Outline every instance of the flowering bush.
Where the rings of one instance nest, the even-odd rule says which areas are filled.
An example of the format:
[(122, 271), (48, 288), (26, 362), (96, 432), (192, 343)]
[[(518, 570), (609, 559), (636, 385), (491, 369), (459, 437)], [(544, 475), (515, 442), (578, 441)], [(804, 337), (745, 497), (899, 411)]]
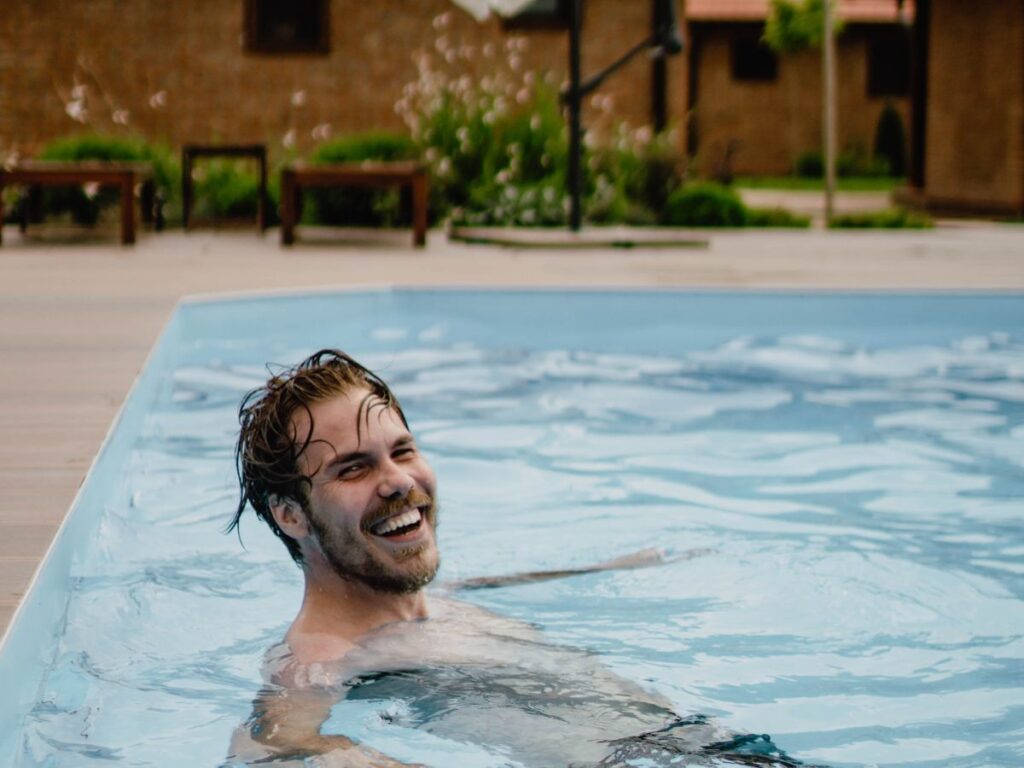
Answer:
[[(434, 218), (450, 217), (455, 224), (554, 226), (567, 222), (569, 203), (567, 194), (568, 132), (554, 77), (523, 69), (522, 58), (528, 44), (524, 37), (510, 36), (501, 47), (491, 43), (477, 47), (455, 40), (450, 30), (450, 13), (435, 18), (436, 41), (433, 50), (416, 52), (417, 79), (406, 85), (395, 107), (432, 171), (431, 211)], [(582, 159), (588, 171), (585, 190), (587, 215), (595, 221), (653, 222), (679, 180), (679, 158), (667, 136), (654, 136), (649, 129), (611, 128), (611, 98), (600, 94), (591, 100), (596, 112)], [(604, 142), (601, 137), (610, 133), (614, 138)], [(474, 78), (473, 71), (487, 73)]]

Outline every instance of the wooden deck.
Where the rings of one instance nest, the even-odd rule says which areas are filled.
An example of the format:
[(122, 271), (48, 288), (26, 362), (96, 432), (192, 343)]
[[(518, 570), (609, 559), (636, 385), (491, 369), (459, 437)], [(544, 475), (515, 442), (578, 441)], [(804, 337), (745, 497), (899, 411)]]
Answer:
[(321, 244), (312, 232), (301, 247), (284, 251), (277, 245), (277, 233), (144, 233), (135, 249), (120, 248), (116, 230), (82, 241), (55, 231), (23, 238), (10, 226), (0, 256), (0, 544), (0, 630), (7, 623), (86, 472), (118, 408), (179, 297), (189, 293), (364, 285), (517, 285), (769, 288), (899, 288), (1024, 290), (1024, 227), (991, 225), (916, 233), (739, 233), (714, 235), (709, 249), (518, 250), (449, 244), (440, 233), (432, 233), (425, 251), (409, 247), (407, 232), (369, 233), (355, 239), (363, 245), (338, 247), (338, 232)]

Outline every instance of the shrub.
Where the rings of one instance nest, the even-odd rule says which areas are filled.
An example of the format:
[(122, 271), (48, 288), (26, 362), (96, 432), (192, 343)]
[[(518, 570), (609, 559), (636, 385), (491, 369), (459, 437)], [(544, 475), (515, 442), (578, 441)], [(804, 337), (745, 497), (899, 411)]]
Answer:
[[(883, 156), (869, 157), (862, 147), (854, 146), (839, 153), (836, 158), (836, 173), (838, 177), (884, 178), (892, 175), (889, 159)], [(813, 150), (800, 153), (795, 161), (794, 168), (795, 175), (801, 178), (821, 179), (824, 175), (824, 161), (821, 152)]]
[(793, 213), (783, 208), (749, 208), (747, 212), (746, 225), (753, 227), (784, 228), (808, 228), (811, 224), (811, 217)]
[(880, 115), (875, 135), (874, 146), (874, 157), (879, 158), (884, 158), (888, 164), (890, 174), (897, 177), (902, 177), (906, 175), (906, 139), (903, 121), (899, 113), (891, 104), (887, 104)]
[(688, 226), (740, 227), (747, 223), (747, 210), (739, 196), (734, 190), (713, 182), (694, 182), (679, 188), (669, 196), (664, 213), (664, 222), (669, 225)]
[[(97, 161), (142, 162), (150, 163), (154, 170), (154, 181), (160, 193), (167, 199), (180, 199), (180, 173), (176, 159), (168, 147), (161, 145), (149, 145), (138, 139), (99, 135), (83, 135), (56, 140), (43, 148), (38, 157), (43, 160), (72, 162), (92, 160)], [(97, 221), (103, 208), (118, 203), (119, 191), (104, 187), (93, 193), (81, 188), (48, 188), (43, 191), (43, 212), (51, 214), (70, 213), (76, 223), (90, 225)]]
[(201, 218), (223, 219), (256, 217), (258, 211), (259, 179), (251, 161), (211, 159), (193, 165), (194, 189), (194, 217)]
[(666, 133), (651, 136), (648, 129), (638, 129), (631, 138), (625, 130), (620, 131), (620, 138), (614, 145), (593, 150), (590, 162), (590, 183), (588, 188), (587, 213), (589, 219), (596, 222), (618, 222), (641, 225), (655, 224), (666, 206), (670, 195), (680, 185), (682, 158)]
[(854, 228), (858, 229), (871, 228), (900, 229), (904, 228), (919, 229), (931, 228), (935, 225), (930, 218), (922, 214), (913, 213), (901, 208), (891, 208), (879, 211), (841, 215), (833, 217), (829, 225), (832, 228)]
[[(358, 226), (393, 226), (410, 221), (409, 203), (403, 203), (401, 192), (393, 189), (371, 190), (313, 188), (304, 194), (310, 205), (302, 219), (311, 223)], [(384, 132), (370, 132), (347, 136), (321, 145), (315, 149), (310, 158), (312, 163), (356, 163), (366, 161), (390, 161), (413, 160), (418, 156), (417, 147), (409, 137), (399, 134)]]
[(821, 152), (817, 151), (806, 151), (799, 154), (795, 162), (794, 169), (795, 175), (801, 178), (812, 178), (816, 179), (824, 177), (824, 162)]

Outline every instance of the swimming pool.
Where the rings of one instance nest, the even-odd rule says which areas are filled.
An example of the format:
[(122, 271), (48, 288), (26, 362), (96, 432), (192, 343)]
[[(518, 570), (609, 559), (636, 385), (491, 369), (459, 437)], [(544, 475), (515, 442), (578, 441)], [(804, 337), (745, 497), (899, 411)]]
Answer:
[[(10, 633), (0, 656), (0, 724), (0, 764), (17, 766), (216, 765), (224, 758), (232, 729), (248, 714), (264, 650), (278, 640), (296, 610), (302, 580), (282, 548), (253, 518), (242, 525), (245, 548), (221, 532), (236, 498), (231, 454), (239, 396), (264, 379), (264, 362), (292, 363), (322, 345), (344, 347), (392, 383), (440, 480), (442, 579), (586, 564), (654, 544), (674, 550), (709, 549), (709, 555), (660, 567), (466, 594), (471, 602), (539, 625), (553, 643), (588, 649), (610, 670), (669, 698), (678, 712), (711, 714), (738, 731), (768, 734), (794, 756), (831, 765), (1017, 766), (1024, 762), (1024, 501), (1024, 307), (1019, 296), (381, 290), (187, 303), (179, 308), (139, 381)], [(369, 698), (336, 706), (332, 723), (396, 756), (436, 765), (515, 765), (517, 756), (494, 745), (448, 741), (389, 725), (409, 702)]]

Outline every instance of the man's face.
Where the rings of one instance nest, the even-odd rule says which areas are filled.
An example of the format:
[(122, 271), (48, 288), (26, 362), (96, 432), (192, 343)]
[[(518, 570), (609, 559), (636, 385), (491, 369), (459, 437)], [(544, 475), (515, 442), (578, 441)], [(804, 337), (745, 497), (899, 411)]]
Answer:
[[(370, 391), (358, 389), (310, 406), (314, 428), (311, 443), (299, 460), (300, 468), (312, 479), (308, 515), (313, 537), (330, 566), (341, 578), (357, 581), (381, 592), (412, 593), (430, 582), (438, 569), (439, 557), (436, 542), (435, 476), (398, 414), (373, 395), (360, 407)], [(306, 435), (310, 418), (300, 410), (292, 418), (295, 436)]]

